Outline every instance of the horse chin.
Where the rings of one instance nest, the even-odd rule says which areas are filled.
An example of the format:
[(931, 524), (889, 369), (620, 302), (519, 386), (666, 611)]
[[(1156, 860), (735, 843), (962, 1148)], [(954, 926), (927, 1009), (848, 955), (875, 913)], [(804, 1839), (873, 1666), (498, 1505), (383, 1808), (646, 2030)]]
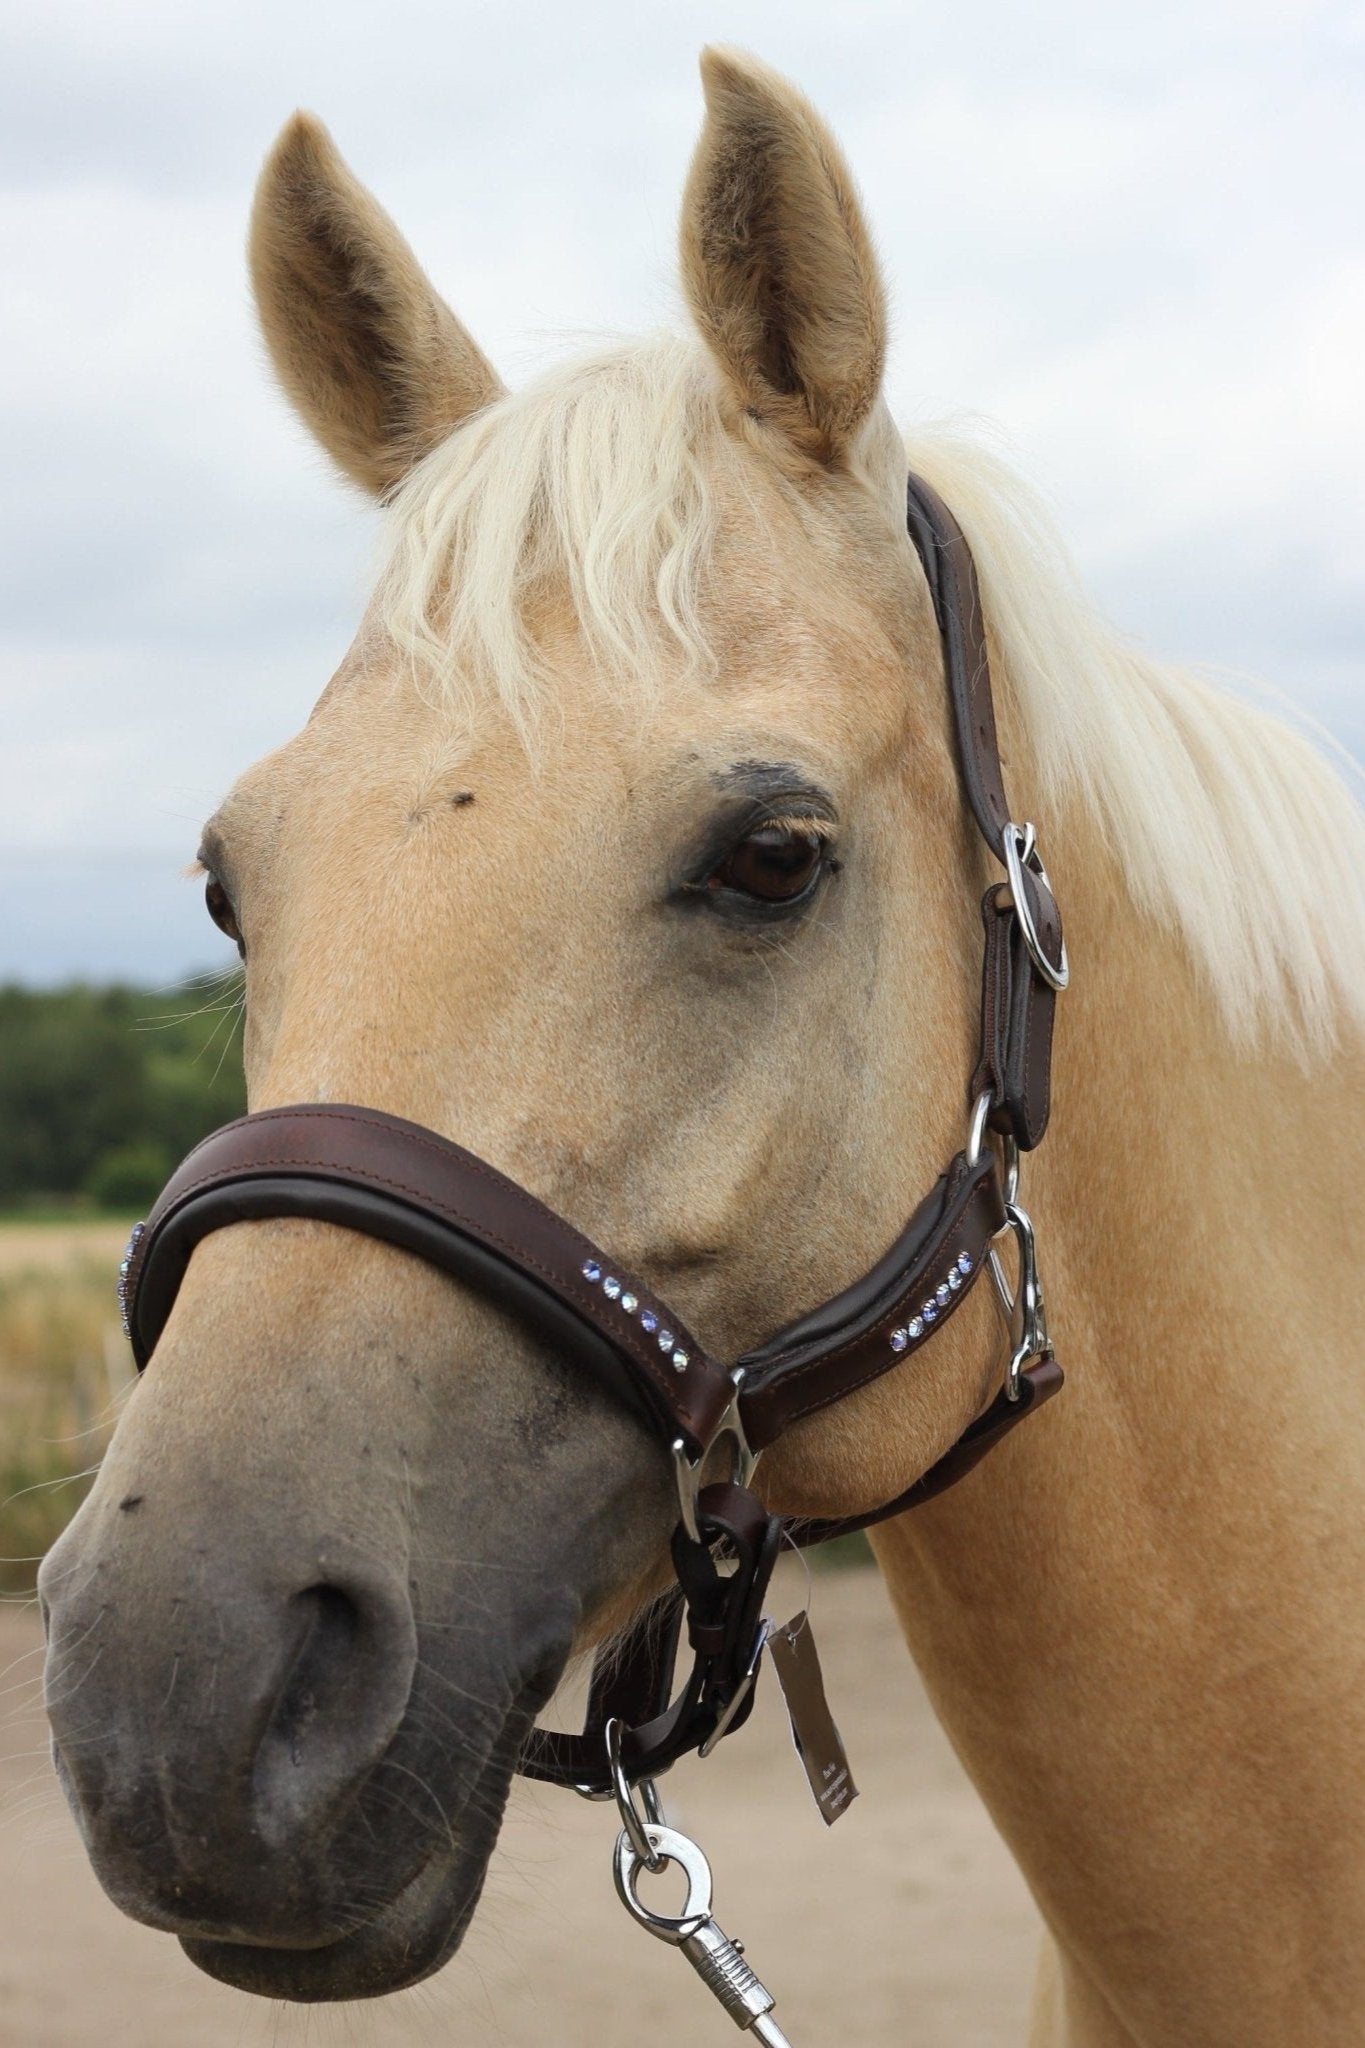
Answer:
[(199, 1937), (180, 1937), (184, 1953), (205, 1973), (237, 1989), (273, 1999), (317, 2003), (385, 1996), (409, 1987), (441, 1968), (457, 1950), (478, 1902), (507, 1797), (512, 1767), (504, 1753), (490, 1758), (474, 1783), (451, 1836), (394, 1898), (367, 1920), (331, 1942), (302, 1949)]

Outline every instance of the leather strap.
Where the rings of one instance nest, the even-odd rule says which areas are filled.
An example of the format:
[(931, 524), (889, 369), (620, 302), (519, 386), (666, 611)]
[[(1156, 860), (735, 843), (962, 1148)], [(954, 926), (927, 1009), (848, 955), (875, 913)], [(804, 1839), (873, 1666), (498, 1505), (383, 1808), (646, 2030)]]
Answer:
[(1056, 992), (1036, 969), (1007, 887), (998, 884), (986, 892), (982, 907), (985, 935), (980, 1056), (970, 1086), (974, 1098), (986, 1090), (991, 1096), (990, 1128), (1015, 1139), (1022, 1151), (1036, 1147), (1046, 1130), (1050, 1112), (1050, 1071)]
[[(625, 1635), (596, 1659), (583, 1733), (576, 1735), (540, 1729), (531, 1731), (519, 1767), (525, 1775), (603, 1796), (610, 1790), (605, 1731), (614, 1718), (623, 1723), (622, 1762), (628, 1782), (658, 1775), (681, 1757), (712, 1739), (723, 1710), (746, 1688), (725, 1732), (744, 1724), (752, 1707), (762, 1599), (781, 1540), (803, 1549), (862, 1530), (922, 1505), (963, 1478), (1008, 1434), (1062, 1387), (1063, 1374), (1050, 1357), (1023, 1372), (1017, 1401), (1001, 1392), (952, 1449), (901, 1495), (871, 1513), (838, 1519), (773, 1518), (759, 1534), (764, 1511), (752, 1496), (735, 1487), (706, 1488), (699, 1502), (704, 1537), (720, 1540), (735, 1561), (734, 1574), (710, 1584), (714, 1569), (706, 1551), (674, 1538), (681, 1582), (637, 1618)], [(690, 1678), (675, 1702), (669, 1700), (683, 1616), (697, 1657)], [(680, 1541), (702, 1578), (702, 1598), (714, 1602), (699, 1613), (697, 1591), (679, 1557)]]
[(1062, 1387), (1065, 1375), (1056, 1359), (1050, 1355), (1020, 1373), (1018, 1398), (1012, 1401), (1003, 1389), (943, 1457), (899, 1496), (869, 1513), (836, 1519), (792, 1518), (785, 1523), (785, 1533), (796, 1546), (805, 1548), (866, 1529), (922, 1506), (966, 1477), (991, 1450)]
[(745, 1374), (740, 1410), (749, 1444), (757, 1450), (775, 1441), (794, 1420), (829, 1405), (896, 1366), (923, 1346), (946, 1322), (977, 1280), (989, 1243), (1006, 1222), (995, 1162), (988, 1153), (972, 1169), (960, 1153), (886, 1255), (855, 1285), (796, 1322), (738, 1361)]
[(954, 717), (964, 789), (978, 825), (989, 847), (1004, 864), (1004, 833), (1011, 816), (1004, 788), (994, 710), (984, 616), (972, 554), (954, 514), (926, 481), (912, 473), (907, 483), (907, 523), (929, 584), (943, 648), (947, 687)]
[(124, 1288), (130, 1336), (139, 1370), (146, 1364), (167, 1320), (194, 1248), (209, 1233), (237, 1222), (287, 1216), (317, 1217), (397, 1245), (480, 1289), (560, 1342), (593, 1368), (669, 1442), (680, 1435), (694, 1457), (710, 1443), (733, 1395), (729, 1377), (657, 1295), (531, 1194), (456, 1144), (407, 1120), (359, 1106), (306, 1104), (248, 1115), (210, 1135), (183, 1161), (157, 1200), (132, 1255)]
[[(672, 1549), (680, 1585), (639, 1617), (622, 1644), (598, 1655), (584, 1728), (578, 1735), (536, 1728), (529, 1734), (518, 1769), (525, 1775), (598, 1794), (611, 1789), (604, 1732), (610, 1719), (623, 1722), (621, 1762), (628, 1781), (659, 1774), (682, 1756), (707, 1745), (724, 1719), (727, 1734), (743, 1725), (752, 1709), (761, 1637), (763, 1601), (780, 1546), (783, 1524), (743, 1487), (724, 1484), (704, 1488), (698, 1502), (702, 1542), (693, 1544), (679, 1528)], [(682, 1620), (696, 1656), (686, 1685), (670, 1705), (669, 1692)], [(727, 1575), (716, 1568), (716, 1547), (734, 1562)]]

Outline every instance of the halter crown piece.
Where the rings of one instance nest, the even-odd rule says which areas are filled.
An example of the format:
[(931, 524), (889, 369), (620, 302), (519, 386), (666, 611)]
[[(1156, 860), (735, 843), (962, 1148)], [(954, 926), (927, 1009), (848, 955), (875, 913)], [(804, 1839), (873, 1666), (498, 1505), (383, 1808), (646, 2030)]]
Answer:
[[(371, 1108), (310, 1103), (248, 1115), (209, 1135), (179, 1166), (130, 1244), (118, 1290), (137, 1365), (144, 1368), (164, 1328), (194, 1249), (211, 1232), (242, 1221), (295, 1215), (328, 1221), (392, 1243), (488, 1294), (601, 1377), (657, 1434), (678, 1475), (680, 1519), (671, 1546), (678, 1581), (596, 1667), (582, 1735), (532, 1730), (519, 1766), (525, 1774), (601, 1795), (655, 1776), (689, 1751), (704, 1752), (748, 1718), (766, 1633), (761, 1607), (781, 1538), (807, 1546), (907, 1511), (952, 1485), (1063, 1382), (1048, 1338), (1030, 1220), (1018, 1202), (1019, 1154), (1038, 1145), (1048, 1125), (1054, 1001), (1069, 977), (1061, 921), (1031, 827), (1014, 822), (1005, 799), (979, 590), (970, 551), (955, 518), (930, 487), (912, 475), (907, 490), (907, 523), (934, 598), (966, 801), (1007, 878), (986, 891), (980, 1056), (970, 1082), (971, 1134), (889, 1249), (859, 1281), (728, 1365), (714, 1358), (658, 1293), (519, 1185), (436, 1132)], [(874, 1512), (834, 1523), (772, 1517), (748, 1486), (757, 1457), (796, 1419), (819, 1410), (909, 1359), (945, 1325), (988, 1264), (1016, 1320), (1016, 1343), (1002, 1390), (945, 1456), (903, 1494)], [(991, 1245), (1007, 1229), (1018, 1241), (1021, 1275), (1016, 1304)], [(723, 1438), (732, 1448), (732, 1478), (703, 1484), (702, 1466)], [(695, 1661), (680, 1693), (671, 1692), (683, 1620)]]

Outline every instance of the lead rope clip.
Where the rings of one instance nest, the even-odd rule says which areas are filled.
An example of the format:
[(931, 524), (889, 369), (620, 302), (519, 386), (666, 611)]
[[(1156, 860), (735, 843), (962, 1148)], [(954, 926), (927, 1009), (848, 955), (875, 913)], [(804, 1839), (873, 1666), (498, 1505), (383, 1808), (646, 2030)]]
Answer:
[[(617, 1893), (632, 1918), (662, 1942), (680, 1949), (735, 2023), (766, 2048), (792, 2048), (772, 2016), (775, 2000), (745, 1959), (742, 1945), (726, 1935), (711, 1915), (712, 1877), (708, 1861), (696, 1842), (665, 1824), (655, 1782), (641, 1779), (639, 1787), (645, 1818), (638, 1809), (621, 1762), (621, 1723), (613, 1719), (607, 1727), (607, 1746), (614, 1791), (623, 1824), (614, 1851), (613, 1868)], [(640, 1900), (638, 1889), (641, 1872), (657, 1874), (674, 1862), (681, 1868), (688, 1885), (682, 1913), (671, 1915), (653, 1911)]]

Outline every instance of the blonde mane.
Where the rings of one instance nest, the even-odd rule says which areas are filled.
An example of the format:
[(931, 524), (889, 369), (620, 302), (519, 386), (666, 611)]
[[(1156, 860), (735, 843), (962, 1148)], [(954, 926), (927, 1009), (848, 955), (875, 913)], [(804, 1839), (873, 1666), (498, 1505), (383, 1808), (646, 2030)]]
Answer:
[[(1183, 941), (1208, 978), (1234, 1046), (1278, 1042), (1306, 1063), (1330, 1050), (1344, 1021), (1365, 1027), (1365, 815), (1322, 754), (1289, 726), (1197, 675), (1161, 665), (1127, 644), (1093, 609), (1040, 498), (987, 449), (952, 435), (930, 431), (911, 436), (907, 459), (952, 505), (974, 549), (999, 678), (1043, 779), (1036, 785), (1043, 815), (1079, 799), (1123, 868), (1136, 906)], [(699, 603), (718, 515), (707, 466), (718, 423), (713, 366), (698, 343), (662, 335), (559, 368), (490, 406), (427, 457), (398, 492), (380, 604), (384, 626), (429, 684), (490, 689), (524, 732), (550, 685), (531, 630), (538, 590), (565, 580), (601, 674), (622, 693), (645, 691), (668, 655), (702, 671), (716, 668)]]
[(506, 395), (471, 420), (416, 468), (393, 501), (391, 554), (379, 596), (383, 624), (419, 674), (439, 686), (488, 688), (525, 733), (551, 678), (529, 626), (539, 592), (567, 580), (577, 616), (603, 679), (638, 693), (660, 669), (661, 641), (690, 668), (709, 669), (714, 662), (697, 604), (715, 527), (715, 505), (701, 443), (718, 422), (714, 370), (697, 343), (662, 334), (553, 369), (523, 390)]

